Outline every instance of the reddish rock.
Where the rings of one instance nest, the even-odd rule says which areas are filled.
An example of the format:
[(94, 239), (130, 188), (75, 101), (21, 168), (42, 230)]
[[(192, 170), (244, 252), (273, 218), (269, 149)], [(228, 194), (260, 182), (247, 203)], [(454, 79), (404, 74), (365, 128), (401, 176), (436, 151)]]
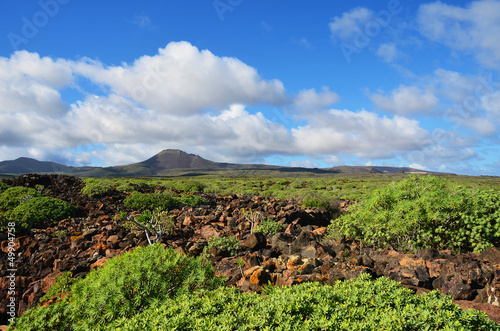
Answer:
[(244, 246), (252, 250), (257, 250), (261, 248), (264, 248), (267, 244), (267, 240), (263, 233), (257, 232), (258, 233), (254, 233), (250, 234), (244, 242), (243, 245)]
[(499, 249), (495, 247), (489, 247), (478, 256), (481, 260), (489, 262), (497, 266), (500, 266), (500, 249)]
[(473, 309), (485, 312), (491, 320), (496, 321), (494, 322), (500, 323), (500, 307), (498, 307), (485, 303), (480, 303), (472, 301), (462, 300), (455, 300), (454, 303), (458, 304), (461, 308), (462, 310)]
[(212, 237), (216, 236), (220, 236), (220, 232), (216, 230), (213, 226), (210, 225), (206, 225), (201, 228), (200, 235), (202, 238), (207, 240)]
[(98, 260), (92, 264), (91, 265), (91, 269), (102, 267), (109, 259), (110, 258), (105, 257), (103, 258), (102, 258)]

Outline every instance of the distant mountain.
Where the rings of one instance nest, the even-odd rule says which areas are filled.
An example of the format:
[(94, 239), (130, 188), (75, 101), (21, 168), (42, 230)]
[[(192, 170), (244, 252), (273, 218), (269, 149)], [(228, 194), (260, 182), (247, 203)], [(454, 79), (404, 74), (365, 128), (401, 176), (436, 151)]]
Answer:
[(7, 174), (37, 173), (61, 173), (70, 171), (72, 167), (65, 166), (57, 163), (51, 162), (39, 161), (35, 159), (23, 157), (21, 157), (15, 160), (4, 161), (0, 162), (0, 173)]
[(364, 166), (340, 166), (329, 168), (308, 168), (253, 164), (220, 163), (204, 159), (198, 155), (192, 154), (176, 149), (167, 149), (144, 161), (133, 164), (109, 167), (70, 167), (52, 162), (44, 162), (29, 158), (22, 157), (12, 161), (6, 161), (0, 162), (0, 174), (9, 175), (18, 175), (28, 173), (62, 173), (76, 176), (87, 177), (158, 176), (199, 175), (206, 174), (235, 175), (265, 175), (272, 176), (302, 174), (330, 174), (371, 173), (390, 174), (403, 172), (426, 173), (426, 171), (406, 167)]

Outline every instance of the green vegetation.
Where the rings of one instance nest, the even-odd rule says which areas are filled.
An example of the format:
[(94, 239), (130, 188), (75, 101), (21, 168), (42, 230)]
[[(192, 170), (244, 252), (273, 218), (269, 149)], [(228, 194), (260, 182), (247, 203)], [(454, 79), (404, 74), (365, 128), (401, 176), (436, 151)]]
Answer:
[(311, 208), (315, 207), (319, 208), (323, 208), (327, 209), (330, 208), (330, 203), (327, 198), (321, 197), (308, 197), (303, 200), (302, 205), (307, 208)]
[(10, 186), (0, 181), (0, 194), (7, 189), (11, 187)]
[(177, 198), (177, 201), (182, 205), (184, 205), (194, 207), (204, 204), (207, 204), (207, 200), (201, 197), (194, 195), (189, 194), (185, 194), (180, 197)]
[(174, 197), (166, 191), (162, 192), (157, 191), (156, 193), (142, 193), (135, 191), (124, 200), (124, 206), (131, 209), (138, 210), (150, 210), (167, 211), (178, 207), (184, 205), (195, 207), (201, 204), (205, 204), (208, 202), (201, 197), (188, 194), (178, 197)]
[[(202, 289), (211, 290), (223, 285), (223, 279), (215, 276), (215, 270), (211, 264), (204, 260), (179, 254), (170, 248), (164, 249), (161, 245), (157, 244), (153, 246), (139, 247), (133, 251), (125, 253), (121, 256), (111, 259), (101, 268), (90, 272), (85, 278), (71, 285), (71, 292), (66, 296), (56, 303), (46, 307), (42, 305), (27, 311), (19, 318), (15, 320), (14, 326), (20, 330), (93, 330), (109, 326), (116, 319), (128, 319), (162, 302), (168, 302), (170, 298), (186, 295), (195, 295), (196, 291)], [(55, 293), (61, 291), (56, 288)]]
[(71, 277), (71, 272), (67, 271), (63, 271), (61, 275), (55, 278), (56, 283), (50, 287), (46, 294), (40, 299), (40, 302), (43, 302), (52, 298), (58, 296), (69, 293), (71, 290), (72, 285), (79, 281), (81, 279)]
[(235, 256), (241, 248), (240, 242), (239, 241), (236, 237), (232, 236), (221, 237), (219, 236), (216, 236), (209, 238), (207, 246), (205, 248), (207, 251), (213, 248), (219, 249), (223, 251), (227, 251), (231, 256)]
[(373, 192), (371, 196), (363, 202), (351, 206), (348, 214), (334, 220), (329, 228), (330, 235), (335, 236), (343, 235), (382, 248), (389, 244), (399, 251), (414, 251), (422, 248), (451, 249), (455, 251), (470, 251), (479, 252), (488, 247), (500, 244), (500, 192), (491, 190), (477, 190), (454, 184), (446, 179), (433, 176), (421, 176), (411, 175), (402, 181), (393, 183), (382, 189)]
[(17, 207), (22, 201), (35, 197), (39, 197), (40, 193), (36, 189), (32, 188), (25, 187), (19, 186), (11, 187), (8, 188), (0, 194), (0, 211), (4, 211), (11, 210)]
[(42, 197), (37, 189), (18, 186), (14, 187), (9, 187), (0, 194), (0, 229), (5, 229), (8, 222), (16, 222), (16, 231), (23, 231), (39, 225), (47, 221), (55, 222), (74, 215), (77, 209), (68, 203), (59, 199), (48, 197)]
[(84, 180), (85, 186), (82, 190), (82, 194), (86, 195), (90, 197), (103, 196), (110, 192), (112, 189), (112, 183), (110, 180), (106, 179), (105, 179), (88, 178)]
[[(315, 283), (307, 283), (289, 287), (267, 287), (264, 294), (241, 292), (236, 288), (221, 288), (213, 290), (204, 290), (193, 293), (186, 292), (156, 301), (131, 315), (121, 316), (110, 322), (89, 325), (84, 320), (77, 327), (88, 325), (94, 330), (294, 330), (438, 330), (500, 330), (499, 325), (488, 319), (485, 313), (472, 310), (462, 310), (452, 302), (451, 297), (442, 295), (435, 291), (417, 296), (396, 282), (383, 278), (374, 280), (365, 274), (345, 282), (338, 282), (333, 286), (326, 286)], [(22, 317), (15, 324), (23, 327), (28, 320)], [(22, 330), (35, 330), (27, 328)]]
[(7, 218), (13, 221), (16, 221), (16, 228), (23, 229), (29, 229), (42, 223), (47, 221), (56, 222), (74, 215), (77, 209), (68, 203), (59, 199), (48, 197), (35, 197), (23, 202), (10, 212), (8, 212)]
[(264, 234), (265, 236), (272, 235), (273, 235), (283, 230), (283, 224), (271, 219), (268, 219), (264, 220), (259, 223), (258, 224), (255, 229), (255, 232), (260, 232)]

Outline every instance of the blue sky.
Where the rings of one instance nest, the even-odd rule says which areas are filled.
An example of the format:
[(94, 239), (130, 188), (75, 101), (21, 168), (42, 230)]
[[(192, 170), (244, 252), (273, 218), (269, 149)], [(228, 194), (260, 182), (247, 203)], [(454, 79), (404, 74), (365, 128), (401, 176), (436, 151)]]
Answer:
[(0, 9), (0, 161), (24, 156), (71, 165), (120, 165), (144, 160), (166, 148), (177, 148), (215, 161), (321, 167), (340, 165), (377, 165), (410, 166), (423, 169), (473, 175), (500, 175), (499, 131), (500, 127), (500, 1), (349, 1), (259, 1), (239, 0), (183, 1), (116, 1), (41, 0), (37, 1), (1, 1)]

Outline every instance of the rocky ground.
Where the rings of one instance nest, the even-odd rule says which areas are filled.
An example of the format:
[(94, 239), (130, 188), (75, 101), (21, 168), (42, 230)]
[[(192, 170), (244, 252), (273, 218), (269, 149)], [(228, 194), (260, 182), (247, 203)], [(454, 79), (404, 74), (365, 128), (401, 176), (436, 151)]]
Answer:
[[(302, 208), (299, 203), (253, 196), (223, 196), (203, 194), (208, 203), (199, 207), (186, 207), (170, 211), (176, 223), (173, 232), (161, 239), (162, 243), (184, 253), (196, 256), (209, 254), (219, 273), (226, 275), (228, 285), (239, 287), (242, 291), (257, 291), (266, 284), (291, 285), (309, 281), (319, 281), (327, 284), (369, 273), (376, 277), (384, 276), (400, 282), (417, 294), (435, 289), (452, 296), (463, 309), (473, 308), (484, 311), (495, 321), (500, 322), (499, 298), (500, 294), (500, 249), (490, 248), (481, 254), (471, 253), (456, 255), (449, 251), (422, 250), (414, 254), (405, 254), (388, 248), (380, 252), (349, 240), (325, 240), (326, 225), (346, 208), (350, 201), (339, 202), (339, 212), (335, 213), (326, 210)], [(122, 210), (132, 215), (135, 211), (125, 209), (122, 202), (128, 193), (115, 191), (100, 198), (90, 198), (81, 194), (83, 183), (79, 178), (59, 175), (25, 175), (5, 181), (10, 185), (28, 186), (43, 185), (49, 194), (79, 207), (80, 215), (17, 237), (15, 243), (17, 269), (16, 282), (18, 316), (37, 303), (63, 271), (70, 271), (73, 277), (84, 277), (91, 269), (100, 267), (110, 258), (139, 246), (148, 245), (146, 235), (141, 231), (132, 232), (123, 226), (126, 221), (117, 217)], [(283, 224), (283, 231), (266, 237), (260, 233), (250, 233), (251, 225), (241, 210), (249, 208)], [(6, 324), (7, 293), (8, 285), (7, 234), (0, 233), (1, 250), (0, 267), (0, 304), (1, 324)], [(229, 252), (214, 248), (204, 253), (208, 238), (215, 236), (235, 236), (243, 247), (236, 256), (230, 256)], [(236, 263), (237, 259), (244, 259), (243, 267)]]

